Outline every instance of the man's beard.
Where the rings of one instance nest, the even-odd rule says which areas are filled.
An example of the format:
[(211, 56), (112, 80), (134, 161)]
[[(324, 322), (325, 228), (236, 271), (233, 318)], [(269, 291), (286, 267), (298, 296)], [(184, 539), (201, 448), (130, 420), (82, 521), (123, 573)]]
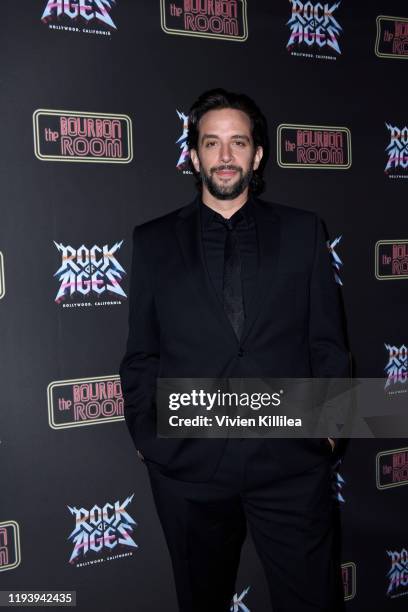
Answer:
[[(208, 176), (202, 166), (200, 168), (200, 174), (202, 182), (207, 188), (210, 194), (218, 200), (230, 200), (234, 199), (243, 193), (243, 192), (249, 185), (253, 175), (253, 160), (252, 160), (248, 171), (244, 173), (242, 168), (240, 167), (228, 164), (210, 168), (210, 172)], [(233, 170), (239, 173), (239, 180), (230, 185), (229, 184), (221, 185), (216, 184), (213, 178), (214, 172), (222, 170)]]

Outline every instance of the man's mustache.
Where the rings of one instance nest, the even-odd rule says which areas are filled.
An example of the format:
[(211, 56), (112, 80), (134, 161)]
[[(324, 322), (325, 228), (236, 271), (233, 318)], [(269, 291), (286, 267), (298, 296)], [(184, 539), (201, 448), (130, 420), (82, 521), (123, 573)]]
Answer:
[(230, 170), (243, 173), (242, 172), (242, 168), (237, 166), (231, 165), (224, 165), (220, 166), (214, 167), (210, 169), (210, 173), (212, 174), (219, 171)]

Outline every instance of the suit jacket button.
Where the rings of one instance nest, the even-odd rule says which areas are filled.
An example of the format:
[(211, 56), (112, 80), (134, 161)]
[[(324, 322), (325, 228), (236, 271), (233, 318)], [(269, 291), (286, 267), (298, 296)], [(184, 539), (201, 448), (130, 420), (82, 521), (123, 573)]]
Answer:
[(239, 357), (243, 357), (244, 353), (245, 352), (241, 349), (239, 349), (238, 354)]

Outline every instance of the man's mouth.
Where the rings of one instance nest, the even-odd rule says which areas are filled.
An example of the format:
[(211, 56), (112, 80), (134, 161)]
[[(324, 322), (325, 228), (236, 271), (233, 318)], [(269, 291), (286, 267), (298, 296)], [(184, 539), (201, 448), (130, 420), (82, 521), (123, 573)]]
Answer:
[(220, 168), (215, 171), (216, 175), (220, 178), (230, 178), (234, 176), (238, 171), (238, 169), (232, 168)]

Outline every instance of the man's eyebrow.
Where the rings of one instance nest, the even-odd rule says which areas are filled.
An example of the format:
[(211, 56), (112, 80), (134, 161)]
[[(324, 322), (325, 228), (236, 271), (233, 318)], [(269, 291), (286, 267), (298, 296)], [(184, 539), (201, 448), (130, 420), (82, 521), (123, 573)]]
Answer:
[[(246, 135), (242, 134), (234, 134), (236, 135), (232, 135), (230, 139), (242, 139), (247, 141), (250, 142), (250, 138)], [(215, 139), (219, 139), (219, 136), (215, 134), (204, 134), (201, 139), (203, 141), (208, 138)]]
[(205, 134), (202, 136), (202, 140), (203, 140), (207, 138), (211, 138), (216, 139), (220, 138), (216, 135), (214, 134)]
[(231, 137), (231, 139), (242, 139), (247, 141), (250, 142), (250, 138), (246, 135), (242, 134), (236, 134)]

